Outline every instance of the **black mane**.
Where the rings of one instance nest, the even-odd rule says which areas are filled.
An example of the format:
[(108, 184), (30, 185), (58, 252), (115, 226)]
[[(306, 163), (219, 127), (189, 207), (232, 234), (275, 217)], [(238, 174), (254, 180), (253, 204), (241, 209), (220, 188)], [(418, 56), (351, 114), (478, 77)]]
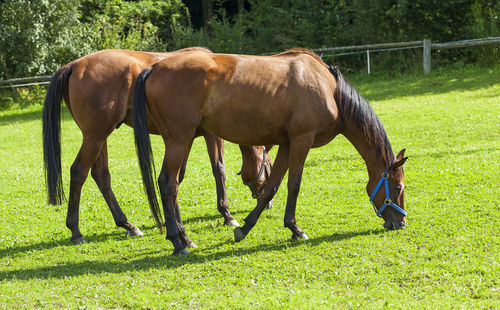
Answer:
[(329, 66), (329, 70), (336, 79), (337, 85), (334, 96), (339, 110), (339, 116), (344, 124), (349, 120), (353, 120), (362, 131), (368, 142), (376, 147), (377, 153), (381, 155), (387, 167), (391, 165), (394, 160), (394, 154), (386, 132), (383, 125), (375, 112), (368, 102), (346, 81), (338, 68)]

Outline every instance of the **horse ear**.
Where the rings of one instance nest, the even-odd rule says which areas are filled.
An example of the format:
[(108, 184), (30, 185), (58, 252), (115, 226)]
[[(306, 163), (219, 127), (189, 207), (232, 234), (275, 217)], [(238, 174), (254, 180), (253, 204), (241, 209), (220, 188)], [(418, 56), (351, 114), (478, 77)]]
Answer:
[(396, 168), (400, 167), (401, 166), (405, 163), (408, 158), (409, 157), (404, 157), (400, 159), (398, 157), (391, 166), (391, 168), (395, 169)]
[(396, 160), (402, 160), (404, 156), (405, 150), (407, 149), (402, 149), (398, 154), (396, 157)]

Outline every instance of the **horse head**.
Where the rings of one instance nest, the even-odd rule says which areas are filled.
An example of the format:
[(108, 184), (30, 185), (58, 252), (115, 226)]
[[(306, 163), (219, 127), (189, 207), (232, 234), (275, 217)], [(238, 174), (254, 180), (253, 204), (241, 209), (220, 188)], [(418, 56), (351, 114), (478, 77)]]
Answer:
[(408, 158), (403, 156), (405, 151), (403, 148), (396, 157), (393, 163), (382, 172), (381, 175), (376, 177), (378, 179), (371, 178), (367, 186), (367, 191), (370, 196), (370, 200), (377, 215), (385, 220), (384, 227), (389, 230), (396, 229), (403, 229), (406, 225), (406, 214), (404, 200), (404, 172), (402, 167)]
[[(263, 192), (266, 183), (271, 173), (273, 162), (268, 152), (273, 146), (258, 146), (246, 147), (240, 146), (242, 153), (242, 165), (240, 173), (244, 185), (248, 186), (252, 193), (252, 197), (259, 200)], [(267, 206), (268, 209), (272, 207), (272, 199)]]

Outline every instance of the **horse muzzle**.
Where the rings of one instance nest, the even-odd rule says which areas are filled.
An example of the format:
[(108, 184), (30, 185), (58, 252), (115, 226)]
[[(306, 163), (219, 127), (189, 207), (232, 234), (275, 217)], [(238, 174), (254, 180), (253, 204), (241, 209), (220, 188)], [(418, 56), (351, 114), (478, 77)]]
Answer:
[(404, 229), (406, 226), (406, 220), (398, 220), (388, 219), (384, 224), (383, 226), (388, 230), (397, 230)]

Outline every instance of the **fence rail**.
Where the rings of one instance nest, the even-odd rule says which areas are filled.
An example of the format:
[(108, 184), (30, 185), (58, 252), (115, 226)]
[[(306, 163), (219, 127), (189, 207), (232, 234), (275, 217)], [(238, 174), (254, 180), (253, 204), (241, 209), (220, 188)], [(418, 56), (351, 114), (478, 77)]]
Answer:
[[(342, 56), (356, 54), (366, 53), (367, 61), (367, 71), (370, 75), (370, 54), (376, 52), (410, 49), (419, 48), (423, 48), (423, 68), (425, 73), (431, 72), (431, 50), (436, 50), (454, 48), (459, 48), (484, 45), (496, 44), (500, 44), (500, 37), (488, 37), (478, 39), (464, 40), (440, 43), (433, 43), (429, 40), (402, 42), (385, 43), (349, 46), (322, 48), (313, 49), (315, 53), (336, 52), (342, 52), (344, 53), (323, 54), (320, 56)], [(38, 85), (49, 84), (52, 76), (48, 75), (44, 76), (11, 79), (7, 80), (0, 80), (0, 88), (9, 88), (14, 89), (18, 87), (24, 87)], [(275, 53), (265, 53), (266, 56)]]
[(38, 85), (49, 84), (52, 77), (51, 75), (44, 75), (46, 76), (31, 77), (21, 78), (17, 78), (6, 80), (0, 80), (0, 88), (11, 88), (24, 87)]
[(332, 56), (341, 56), (366, 53), (367, 65), (367, 71), (370, 75), (370, 54), (376, 52), (400, 50), (406, 49), (423, 48), (423, 69), (426, 74), (431, 71), (431, 50), (437, 50), (453, 48), (459, 48), (483, 45), (500, 44), (500, 37), (488, 37), (486, 38), (481, 38), (468, 40), (464, 40), (440, 43), (433, 43), (429, 40), (401, 42), (373, 44), (354, 46), (349, 46), (313, 49), (313, 51), (318, 53), (331, 52), (341, 52), (343, 53), (322, 54), (323, 57)]

